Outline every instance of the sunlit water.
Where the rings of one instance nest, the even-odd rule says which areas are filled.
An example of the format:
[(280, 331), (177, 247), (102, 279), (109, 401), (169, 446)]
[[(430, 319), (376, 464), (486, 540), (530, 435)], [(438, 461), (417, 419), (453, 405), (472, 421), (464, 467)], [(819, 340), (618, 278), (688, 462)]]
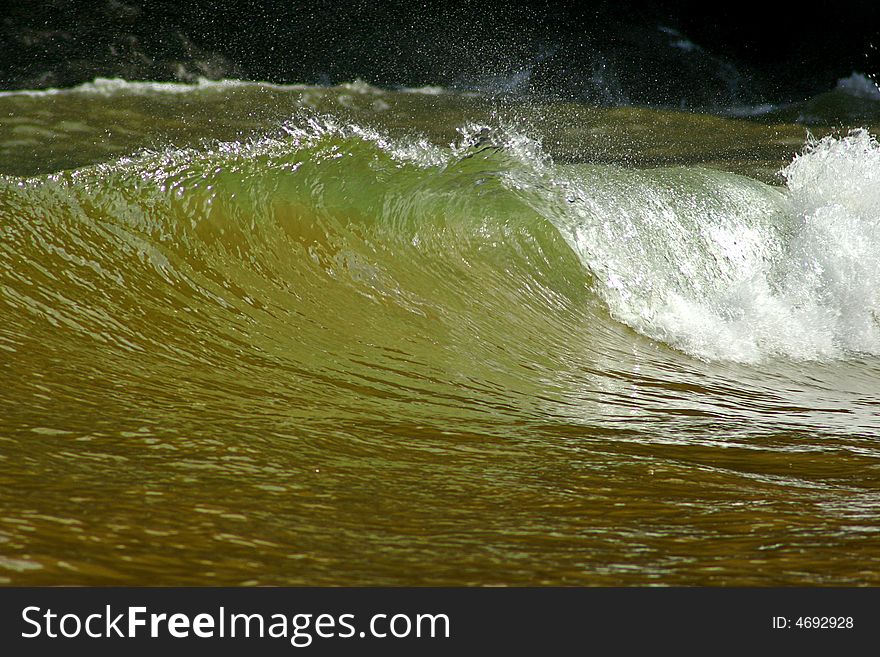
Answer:
[(337, 88), (287, 87), (227, 82), (184, 86), (99, 81), (72, 91), (0, 94), (0, 370), (0, 582), (7, 584), (880, 584), (880, 263), (880, 148), (868, 129), (811, 140), (801, 125), (641, 109), (596, 109), (569, 104), (512, 103), (432, 89), (383, 91), (359, 83)]

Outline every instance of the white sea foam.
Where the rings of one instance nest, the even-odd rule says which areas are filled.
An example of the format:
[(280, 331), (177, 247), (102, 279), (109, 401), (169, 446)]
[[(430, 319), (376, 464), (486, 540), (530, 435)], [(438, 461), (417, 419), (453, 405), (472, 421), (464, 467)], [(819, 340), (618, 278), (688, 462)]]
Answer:
[[(144, 95), (171, 94), (182, 94), (210, 90), (224, 90), (248, 87), (255, 87), (279, 91), (300, 91), (317, 88), (313, 85), (299, 84), (277, 84), (268, 82), (231, 79), (211, 80), (202, 77), (192, 83), (177, 82), (133, 81), (117, 78), (105, 78), (97, 77), (93, 81), (67, 88), (51, 88), (36, 90), (20, 90), (0, 91), (0, 96), (46, 96), (62, 94), (81, 94), (107, 96), (121, 94)], [(339, 86), (346, 91), (360, 93), (384, 93), (381, 89), (369, 85), (359, 80)]]
[(93, 81), (67, 88), (51, 88), (36, 90), (13, 90), (0, 92), (0, 96), (45, 96), (63, 94), (84, 94), (108, 96), (124, 93), (144, 95), (151, 94), (183, 94), (195, 91), (213, 89), (221, 90), (239, 87), (263, 87), (281, 90), (298, 90), (310, 88), (306, 85), (277, 85), (272, 83), (229, 79), (213, 80), (202, 78), (193, 83), (144, 81), (131, 81), (120, 78), (103, 78), (97, 77)]
[(411, 94), (420, 95), (437, 96), (452, 93), (449, 89), (441, 86), (431, 85), (424, 85), (426, 86), (414, 87), (400, 87), (399, 92)]
[(866, 131), (857, 131), (838, 139), (829, 137), (810, 145), (784, 171), (787, 189), (778, 189), (731, 174), (702, 170), (638, 172), (619, 170), (592, 171), (571, 181), (568, 193), (569, 212), (554, 219), (577, 253), (597, 277), (597, 288), (614, 316), (642, 333), (702, 358), (755, 362), (771, 356), (817, 361), (842, 358), (855, 353), (880, 354), (880, 190), (880, 145)]
[[(107, 96), (122, 94), (141, 95), (182, 94), (210, 90), (226, 90), (246, 87), (267, 89), (277, 91), (303, 91), (311, 89), (324, 89), (329, 87), (301, 84), (279, 84), (263, 81), (230, 79), (212, 80), (203, 77), (192, 83), (180, 82), (135, 81), (118, 78), (106, 78), (98, 77), (91, 81), (67, 88), (50, 88), (34, 90), (16, 90), (0, 91), (0, 96), (48, 96), (62, 94), (81, 94)], [(336, 88), (345, 92), (363, 95), (383, 95), (389, 90), (371, 85), (360, 79), (356, 79), (351, 82), (340, 83)], [(415, 88), (402, 88), (398, 90), (402, 93), (425, 95), (440, 95), (454, 92), (439, 86), (426, 86)]]

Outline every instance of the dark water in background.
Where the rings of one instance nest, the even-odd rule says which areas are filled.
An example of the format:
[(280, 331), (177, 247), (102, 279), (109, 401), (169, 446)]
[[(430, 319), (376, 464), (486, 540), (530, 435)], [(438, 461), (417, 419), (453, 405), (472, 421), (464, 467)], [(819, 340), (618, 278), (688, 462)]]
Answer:
[(69, 87), (99, 78), (192, 82), (200, 78), (266, 80), (274, 83), (339, 84), (358, 79), (386, 88), (432, 85), (455, 89), (572, 100), (607, 105), (644, 105), (718, 110), (733, 105), (800, 101), (826, 91), (854, 70), (875, 74), (880, 70), (879, 5), (869, 0), (845, 0), (823, 14), (792, 0), (769, 3), (756, 0), (716, 3), (681, 0), (610, 0), (535, 2), (524, 0), (247, 0), (45, 0), (8, 5), (0, 13), (0, 89)]
[[(382, 25), (357, 2), (337, 18), (350, 28), (317, 36), (310, 54), (289, 46), (310, 22), (292, 24), (283, 42), (257, 38), (286, 15), (268, 12), (249, 37), (218, 19), (236, 8), (222, 1), (199, 34), (192, 7), (158, 14), (150, 37), (149, 2), (47, 5), (7, 15), (0, 66), (6, 88), (80, 85), (73, 88), (0, 93), (0, 584), (605, 584), (879, 584), (880, 426), (880, 145), (880, 93), (864, 67), (816, 48), (828, 66), (784, 90), (753, 54), (724, 49), (724, 29), (655, 11), (635, 20), (600, 4), (601, 25), (582, 43), (558, 27), (568, 15), (540, 14), (531, 32), (519, 29), (537, 10), (522, 5), (506, 28), (492, 16), (441, 12), (422, 34), (455, 33), (446, 42), (401, 35), (397, 54), (377, 47), (412, 17), (403, 11)], [(124, 82), (113, 75), (169, 81), (254, 75), (324, 84)], [(448, 43), (446, 63), (427, 43)], [(587, 13), (570, 18), (572, 28), (590, 22)]]

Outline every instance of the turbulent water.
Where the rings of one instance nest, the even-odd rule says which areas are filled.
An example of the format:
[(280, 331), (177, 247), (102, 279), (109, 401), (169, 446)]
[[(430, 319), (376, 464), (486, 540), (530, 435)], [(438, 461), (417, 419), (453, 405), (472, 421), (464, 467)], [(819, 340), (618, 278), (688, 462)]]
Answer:
[(0, 94), (0, 582), (8, 584), (880, 584), (880, 260), (880, 150), (870, 123), (808, 133), (802, 124), (829, 102), (840, 109), (844, 88), (803, 106), (753, 110), (761, 122), (671, 111), (514, 102), (429, 88), (388, 92), (358, 83), (335, 88), (289, 87), (234, 82), (169, 85), (101, 80), (73, 90)]

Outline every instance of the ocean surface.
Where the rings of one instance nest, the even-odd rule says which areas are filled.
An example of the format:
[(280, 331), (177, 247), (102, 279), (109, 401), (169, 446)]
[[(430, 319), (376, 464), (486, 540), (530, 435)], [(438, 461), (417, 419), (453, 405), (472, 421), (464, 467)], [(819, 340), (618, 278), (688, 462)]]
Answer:
[(205, 585), (879, 585), (880, 577), (880, 237), (880, 90), (856, 73), (824, 94), (797, 104), (730, 107), (714, 114), (520, 99), (436, 88), (380, 89), (358, 81), (333, 88), (231, 81), (178, 84), (99, 79), (72, 89), (0, 92), (0, 584)]

